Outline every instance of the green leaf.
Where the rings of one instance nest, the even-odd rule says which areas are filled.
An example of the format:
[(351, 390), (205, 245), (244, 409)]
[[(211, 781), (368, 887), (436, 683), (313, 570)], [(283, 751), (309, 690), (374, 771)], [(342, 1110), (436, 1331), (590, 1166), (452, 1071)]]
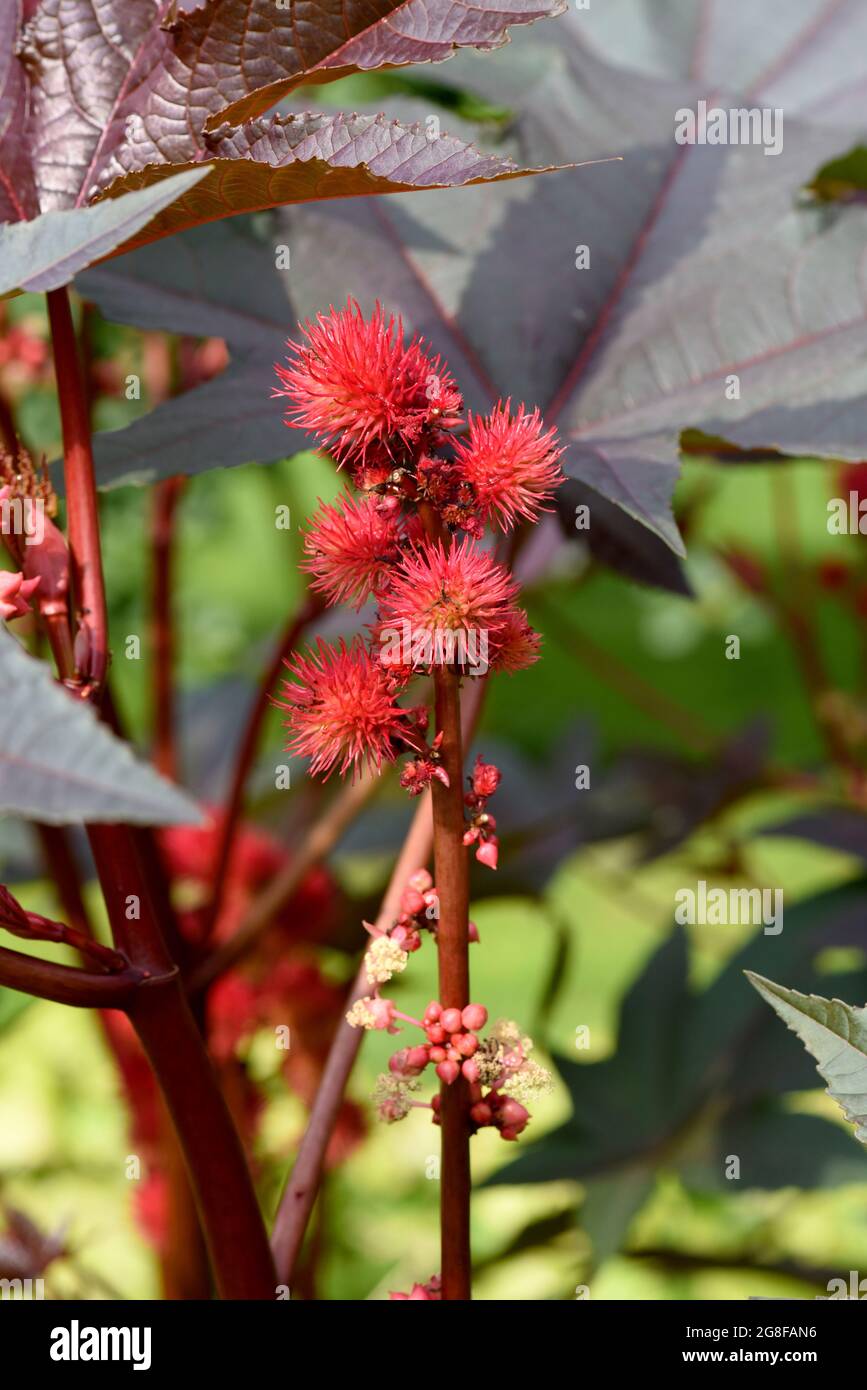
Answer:
[(748, 970), (747, 978), (793, 1032), (797, 1034), (817, 1063), (818, 1070), (828, 1084), (827, 1092), (838, 1104), (847, 1118), (855, 1127), (856, 1138), (867, 1145), (867, 1009), (854, 1007), (836, 999), (829, 1000), (817, 995), (807, 995), (788, 989)]
[(49, 211), (28, 221), (0, 224), (0, 297), (23, 290), (46, 292), (68, 284), (78, 272), (106, 256), (128, 240), (210, 173), (210, 166), (205, 165), (190, 169), (137, 191), (101, 202), (91, 207)]

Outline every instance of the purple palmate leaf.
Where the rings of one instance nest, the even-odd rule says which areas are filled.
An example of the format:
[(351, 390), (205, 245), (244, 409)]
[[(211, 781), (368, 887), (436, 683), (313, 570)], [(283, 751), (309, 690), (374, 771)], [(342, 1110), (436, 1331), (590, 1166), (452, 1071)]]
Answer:
[[(332, 119), (306, 129), (248, 123), (301, 83), (322, 83), (349, 72), (446, 59), (461, 46), (487, 50), (506, 41), (509, 27), (561, 12), (564, 0), (478, 0), (470, 7), (447, 0), (321, 0), (286, 7), (269, 0), (211, 0), (183, 10), (165, 0), (28, 0), (23, 28), (20, 0), (0, 0), (0, 207), (9, 221), (52, 210), (86, 206), (98, 196), (140, 188), (196, 163), (217, 164), (196, 202), (197, 219), (205, 220), (283, 202), (486, 181), (515, 176), (517, 167), (448, 140), (439, 148), (422, 149), (414, 131), (348, 129)], [(145, 239), (152, 239), (191, 221), (152, 222)]]

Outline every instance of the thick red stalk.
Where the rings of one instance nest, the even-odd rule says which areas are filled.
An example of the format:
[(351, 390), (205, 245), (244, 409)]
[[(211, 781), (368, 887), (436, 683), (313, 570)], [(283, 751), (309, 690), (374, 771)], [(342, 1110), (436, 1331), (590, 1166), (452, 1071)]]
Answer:
[[(220, 1296), (235, 1299), (273, 1299), (276, 1281), (262, 1218), (242, 1147), (185, 995), (177, 967), (173, 965), (164, 946), (145, 877), (133, 841), (124, 827), (90, 826), (91, 843), (115, 939), (149, 977), (126, 1008), (156, 1074), (182, 1145)], [(127, 918), (132, 898), (137, 917)]]
[(47, 293), (47, 300), (63, 435), (67, 509), (67, 535), (71, 558), (72, 582), (79, 625), (76, 641), (76, 655), (80, 675), (97, 691), (101, 690), (108, 667), (108, 624), (100, 545), (98, 506), (91, 443), (89, 412), (67, 289), (63, 287)]
[[(212, 1290), (207, 1253), (183, 1156), (169, 1113), (163, 1104), (160, 1115), (160, 1145), (161, 1159), (168, 1177), (167, 1241), (161, 1253), (163, 1293), (167, 1299), (209, 1299)], [(66, 919), (80, 933), (92, 937), (93, 933), (82, 895), (78, 869), (66, 827), (38, 825), (36, 829), (42, 845), (48, 868), (54, 879)], [(120, 1067), (116, 1034), (106, 1024), (107, 1015), (100, 1009), (99, 1015), (105, 1041)], [(127, 1097), (130, 1108), (135, 1109), (138, 1099), (134, 1088), (129, 1088)]]
[[(469, 1002), (469, 874), (467, 850), (462, 842), (465, 826), (463, 794), (463, 761), (460, 714), (459, 676), (445, 667), (435, 673), (436, 732), (442, 733), (441, 758), (449, 779), (449, 787), (436, 780), (432, 784), (433, 814), (434, 875), (439, 899), (437, 934), (439, 977), (439, 999), (444, 1008), (464, 1008)], [(470, 1204), (471, 1191), (469, 1101), (468, 1084), (461, 1076), (451, 1085), (441, 1085), (442, 1156), (441, 1161), (441, 1269), (443, 1301), (471, 1299)]]
[[(218, 1291), (224, 1298), (273, 1299), (276, 1280), (263, 1222), (243, 1150), (186, 999), (179, 972), (168, 951), (134, 832), (122, 825), (90, 825), (89, 837), (116, 945), (147, 982), (138, 985), (126, 1008), (158, 1078), (182, 1145), (208, 1245)], [(90, 696), (96, 699), (104, 686), (108, 660), (107, 617), (100, 548), (98, 509), (90, 439), (89, 413), (66, 288), (47, 295), (63, 428), (69, 545), (73, 563), (73, 580), (80, 621), (77, 652), (79, 670)], [(26, 963), (32, 977), (41, 970), (46, 987), (56, 987), (45, 975), (45, 962)], [(74, 987), (83, 990), (82, 972), (71, 971)], [(23, 969), (14, 952), (6, 972)]]
[(141, 973), (133, 968), (122, 972), (99, 974), (59, 964), (0, 947), (0, 985), (45, 999), (77, 1007), (124, 1008), (141, 984)]
[(152, 543), (152, 621), (154, 763), (165, 776), (174, 779), (177, 775), (177, 764), (174, 722), (174, 627), (172, 619), (173, 570), (173, 545), (176, 511), (186, 485), (186, 477), (174, 477), (159, 481), (154, 490), (151, 539)]

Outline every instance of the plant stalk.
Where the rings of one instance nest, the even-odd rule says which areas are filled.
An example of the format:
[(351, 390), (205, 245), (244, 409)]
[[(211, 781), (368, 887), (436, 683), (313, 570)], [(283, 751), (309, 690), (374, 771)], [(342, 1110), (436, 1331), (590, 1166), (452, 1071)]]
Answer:
[(274, 1299), (276, 1280), (264, 1226), (243, 1149), (185, 995), (180, 974), (166, 950), (133, 838), (125, 826), (90, 826), (91, 843), (116, 943), (122, 941), (133, 962), (150, 977), (136, 992), (126, 1009), (157, 1077), (183, 1150), (220, 1297), (231, 1299)]
[[(435, 672), (435, 705), (437, 733), (442, 733), (441, 759), (449, 778), (449, 787), (436, 780), (432, 783), (434, 853), (434, 874), (439, 900), (437, 935), (440, 1003), (446, 1008), (463, 1009), (469, 1002), (469, 871), (467, 850), (463, 843), (465, 824), (463, 793), (463, 761), (460, 710), (459, 677), (455, 671), (443, 667)], [(462, 1075), (452, 1085), (441, 1085), (441, 1271), (443, 1300), (467, 1300), (471, 1298), (470, 1207), (471, 1176), (470, 1153), (469, 1088)]]
[(108, 622), (100, 544), (98, 505), (92, 451), (88, 402), (79, 358), (67, 287), (47, 293), (47, 300), (63, 435), (67, 509), (67, 530), (71, 561), (72, 584), (79, 627), (76, 639), (76, 657), (80, 676), (99, 693), (104, 683), (108, 665)]
[[(168, 951), (135, 832), (125, 825), (91, 825), (87, 829), (117, 949), (126, 955), (138, 980), (126, 1008), (159, 1082), (182, 1146), (209, 1250), (217, 1290), (222, 1298), (271, 1299), (275, 1296), (275, 1274), (263, 1222), (242, 1145), (187, 1002), (178, 968)], [(86, 683), (86, 693), (98, 703), (105, 682), (108, 660), (107, 611), (101, 558), (98, 509), (90, 434), (89, 411), (66, 288), (49, 292), (48, 303), (63, 431), (68, 527), (74, 590), (80, 622), (76, 648), (79, 674)], [(27, 962), (31, 974), (64, 968)], [(82, 972), (71, 971), (75, 988), (83, 990)], [(14, 952), (6, 972), (22, 968)]]

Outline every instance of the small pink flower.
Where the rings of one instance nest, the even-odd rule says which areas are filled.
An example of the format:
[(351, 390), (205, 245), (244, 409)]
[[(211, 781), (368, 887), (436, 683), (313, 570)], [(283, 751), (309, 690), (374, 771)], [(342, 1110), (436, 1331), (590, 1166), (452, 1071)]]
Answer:
[(380, 771), (383, 760), (392, 761), (396, 755), (395, 741), (407, 729), (406, 712), (395, 701), (394, 682), (380, 663), (373, 659), (362, 641), (356, 638), (348, 649), (342, 641), (337, 649), (319, 640), (316, 648), (286, 664), (296, 680), (282, 682), (281, 699), (274, 702), (288, 713), (287, 727), (292, 735), (286, 751), (311, 758), (311, 773), (328, 776), (337, 766), (342, 776), (352, 767), (353, 773), (364, 764)]
[(40, 583), (40, 578), (25, 579), (22, 572), (0, 571), (0, 619), (9, 620), (24, 616), (30, 612), (28, 601)]
[(510, 416), (510, 401), (500, 403), (489, 417), (470, 417), (468, 440), (457, 443), (456, 458), (464, 477), (473, 485), (478, 505), (485, 519), (508, 531), (520, 520), (534, 521), (564, 480), (559, 461), (564, 451), (557, 444), (554, 429), (544, 432), (539, 410), (528, 413), (522, 404), (515, 416)]
[(491, 839), (479, 844), (476, 850), (475, 854), (476, 860), (493, 870), (497, 870), (498, 858), (498, 844), (495, 836)]
[(374, 1028), (379, 1029), (391, 1029), (394, 1021), (395, 1007), (392, 1001), (375, 996), (368, 1001), (368, 1006), (375, 1021)]

